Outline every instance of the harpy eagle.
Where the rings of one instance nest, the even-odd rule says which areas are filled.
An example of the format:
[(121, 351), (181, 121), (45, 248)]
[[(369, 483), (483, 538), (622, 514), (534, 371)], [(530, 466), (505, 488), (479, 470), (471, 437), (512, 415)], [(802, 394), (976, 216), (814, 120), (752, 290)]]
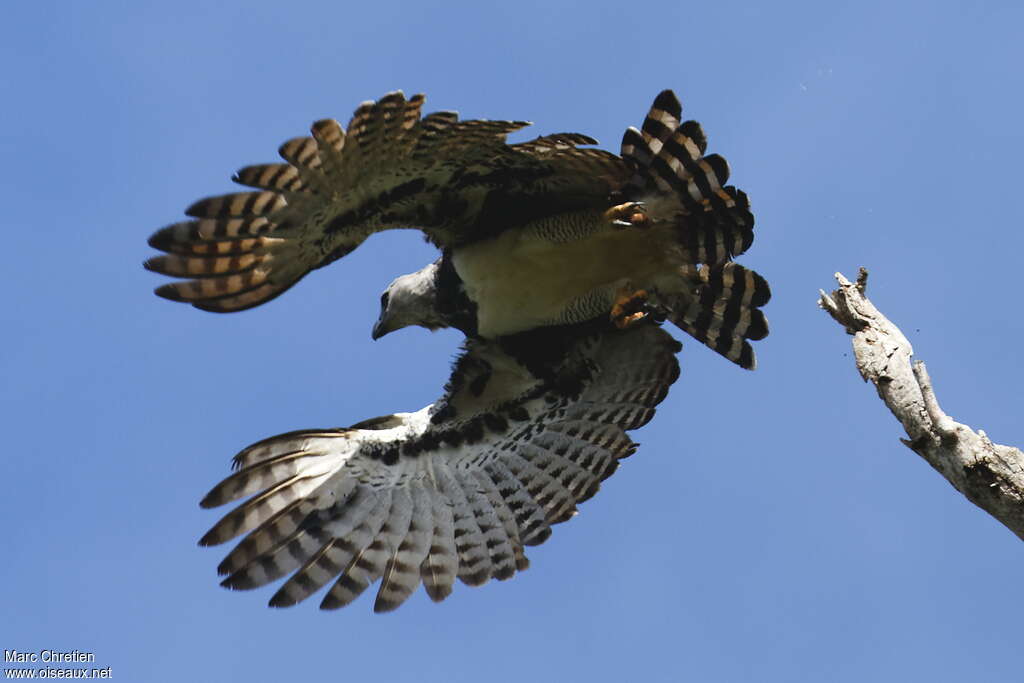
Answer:
[(206, 508), (249, 496), (200, 540), (210, 546), (249, 532), (219, 566), (227, 588), (255, 588), (294, 572), (270, 601), (275, 606), (291, 605), (334, 580), (321, 607), (341, 607), (381, 578), (374, 610), (387, 611), (400, 605), (421, 582), (435, 601), (450, 594), (455, 577), (470, 585), (507, 578), (528, 565), (522, 547), (546, 540), (550, 524), (565, 521), (635, 447), (625, 432), (646, 424), (678, 374), (677, 345), (658, 325), (664, 318), (746, 369), (756, 364), (749, 342), (768, 334), (762, 307), (771, 295), (763, 277), (731, 261), (752, 243), (753, 220), (745, 193), (725, 184), (729, 167), (719, 155), (704, 155), (707, 140), (696, 121), (680, 122), (681, 106), (670, 90), (657, 96), (640, 130), (628, 128), (619, 154), (579, 146), (597, 143), (585, 135), (566, 132), (508, 145), (505, 135), (528, 124), (516, 121), (461, 120), (451, 111), (419, 116), (424, 97), (395, 92), (358, 107), (346, 133), (334, 119), (314, 123), (311, 137), (292, 139), (279, 149), (286, 163), (244, 167), (233, 179), (258, 190), (209, 198), (188, 207), (189, 220), (159, 230), (148, 243), (167, 254), (146, 261), (147, 269), (186, 279), (158, 287), (156, 294), (210, 311), (229, 312), (252, 308), (281, 294), (310, 271), (347, 255), (375, 231), (417, 227), (442, 251), (438, 261), (392, 282), (383, 295), (374, 338), (408, 325), (459, 328), (468, 338), (441, 399), (422, 410), (363, 421), (348, 428), (294, 432), (261, 441), (235, 456), (236, 471), (201, 501)]

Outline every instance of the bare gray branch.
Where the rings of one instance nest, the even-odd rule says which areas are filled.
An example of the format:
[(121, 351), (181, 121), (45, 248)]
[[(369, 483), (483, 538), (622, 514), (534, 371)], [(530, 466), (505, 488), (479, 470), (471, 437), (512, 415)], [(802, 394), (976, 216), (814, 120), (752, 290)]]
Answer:
[(1024, 454), (1019, 449), (992, 443), (982, 430), (976, 431), (955, 421), (941, 409), (926, 367), (922, 361), (912, 362), (913, 350), (911, 344), (897, 327), (876, 309), (866, 296), (867, 272), (863, 267), (856, 282), (852, 283), (839, 273), (834, 274), (840, 287), (830, 294), (820, 291), (819, 305), (851, 335), (857, 367), (865, 381), (871, 381), (888, 408), (901, 423), (909, 438), (901, 441), (922, 457), (972, 502), (986, 511), (1024, 540)]

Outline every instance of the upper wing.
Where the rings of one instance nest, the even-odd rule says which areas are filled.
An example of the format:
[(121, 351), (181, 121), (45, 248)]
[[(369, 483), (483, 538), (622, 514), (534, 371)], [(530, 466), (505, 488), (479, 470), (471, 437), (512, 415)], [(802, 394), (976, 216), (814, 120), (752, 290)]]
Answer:
[(575, 145), (596, 143), (586, 136), (569, 134), (547, 136), (526, 144), (506, 145), (506, 135), (529, 124), (519, 121), (458, 120), (456, 112), (436, 112), (421, 118), (422, 94), (406, 99), (400, 90), (358, 107), (346, 132), (335, 120), (320, 120), (312, 126), (312, 136), (289, 140), (278, 150), (285, 162), (243, 167), (233, 180), (256, 190), (202, 199), (185, 210), (192, 219), (160, 229), (149, 239), (150, 246), (168, 253), (146, 261), (145, 268), (183, 280), (160, 286), (155, 292), (165, 298), (187, 302), (206, 311), (231, 312), (258, 306), (284, 292), (310, 271), (347, 255), (375, 231), (399, 227), (422, 228), (436, 245), (448, 247), (470, 238), (482, 237), (542, 215), (599, 204), (628, 179), (629, 170), (619, 156), (598, 150), (578, 150)]
[(399, 606), (422, 582), (430, 597), (438, 602), (450, 594), (456, 576), (469, 586), (509, 577), (528, 566), (523, 546), (542, 543), (550, 534), (550, 525), (568, 520), (636, 446), (624, 432), (646, 424), (678, 375), (678, 343), (656, 325), (642, 325), (627, 331), (586, 331), (578, 327), (536, 332), (516, 340), (467, 342), (465, 353), (457, 361), (443, 398), (422, 410), (365, 421), (350, 428), (293, 432), (261, 441), (235, 456), (237, 472), (215, 487), (201, 502), (205, 508), (252, 496), (215, 524), (199, 543), (212, 546), (249, 532), (219, 566), (225, 587), (251, 589), (292, 574), (269, 601), (272, 606), (292, 606), (333, 580), (320, 606), (333, 609), (348, 604), (377, 579), (382, 579), (373, 610), (386, 612)]

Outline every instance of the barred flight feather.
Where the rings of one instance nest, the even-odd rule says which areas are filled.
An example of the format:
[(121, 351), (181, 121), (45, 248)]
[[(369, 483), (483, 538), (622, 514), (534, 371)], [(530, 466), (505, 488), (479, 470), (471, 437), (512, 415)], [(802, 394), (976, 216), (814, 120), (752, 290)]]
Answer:
[[(570, 466), (571, 478), (582, 481), (581, 490), (593, 488), (595, 492), (600, 482), (612, 474), (618, 466), (618, 458), (608, 450), (596, 445), (589, 441), (566, 433), (552, 430), (541, 432), (536, 439), (538, 444), (563, 457)], [(567, 485), (568, 489), (573, 490), (573, 486)], [(573, 491), (578, 496), (579, 491)]]
[(317, 156), (320, 162), (318, 168), (322, 177), (340, 179), (345, 177), (345, 170), (346, 156), (342, 153), (345, 148), (346, 134), (337, 121), (333, 119), (322, 119), (313, 123), (310, 130), (317, 149)]
[(321, 452), (312, 452), (305, 450), (294, 450), (270, 457), (248, 466), (225, 480), (207, 494), (200, 504), (204, 508), (215, 507), (270, 487), (275, 483), (289, 478), (301, 472), (307, 472), (311, 469), (308, 463), (299, 463), (300, 459), (313, 458), (327, 455)]
[(223, 575), (234, 574), (251, 563), (262, 564), (269, 562), (285, 545), (299, 534), (304, 533), (300, 528), (302, 521), (314, 510), (314, 506), (309, 500), (297, 500), (284, 508), (268, 521), (248, 534), (217, 567), (218, 574)]
[(571, 519), (577, 512), (576, 501), (569, 490), (558, 479), (558, 460), (553, 454), (529, 441), (517, 453), (529, 466), (516, 474), (521, 477), (526, 472), (532, 475), (527, 488), (545, 511), (549, 524), (557, 524)]
[(313, 137), (296, 137), (285, 142), (277, 149), (280, 157), (296, 168), (301, 177), (316, 177), (320, 174), (310, 173), (319, 169), (321, 165), (321, 160), (317, 143)]
[(490, 504), (476, 481), (474, 474), (470, 472), (456, 472), (456, 478), (465, 493), (468, 506), (475, 518), (481, 533), (484, 549), (489, 557), (490, 577), (500, 580), (508, 579), (514, 574), (515, 568), (511, 544), (494, 509)]
[(313, 474), (297, 473), (273, 485), (236, 508), (208, 531), (201, 541), (200, 545), (214, 545), (230, 540), (238, 535), (263, 524), (270, 520), (293, 501), (303, 499), (318, 488), (328, 477), (323, 474)]
[(239, 184), (251, 187), (280, 193), (287, 199), (287, 195), (307, 191), (302, 181), (299, 169), (290, 164), (274, 163), (245, 166), (234, 175), (233, 180)]
[[(306, 536), (314, 537), (319, 547), (329, 536), (338, 539), (347, 539), (349, 534), (362, 523), (378, 502), (377, 497), (363, 489), (358, 489), (354, 481), (343, 479), (338, 485), (335, 504), (330, 507), (317, 509), (315, 501), (308, 499), (299, 502), (304, 505), (294, 507), (285, 517), (271, 520), (244, 539), (225, 559), (218, 568), (219, 574), (233, 573), (232, 582), (228, 587), (237, 588), (249, 565), (255, 567), (272, 565), (276, 567), (275, 579), (295, 569), (309, 558), (313, 551), (303, 543), (296, 544), (296, 539)], [(268, 532), (266, 537), (256, 536), (257, 532), (266, 528)]]
[(617, 461), (631, 454), (634, 444), (619, 425), (594, 423), (585, 421), (569, 420), (563, 420), (546, 426), (546, 431), (560, 433), (572, 438), (581, 440), (593, 445), (605, 451)]
[(444, 600), (452, 591), (459, 565), (458, 555), (454, 535), (455, 526), (451, 503), (432, 492), (430, 498), (433, 524), (431, 541), (426, 555), (421, 564), (420, 573), (425, 590), (430, 598), (437, 603)]
[[(674, 356), (679, 346), (656, 325), (640, 325), (625, 331), (567, 327), (567, 353), (549, 360), (548, 372), (538, 375), (494, 342), (471, 340), (455, 366), (443, 403), (457, 407), (454, 414), (434, 423), (431, 408), (366, 422), (363, 428), (293, 432), (258, 442), (235, 456), (236, 471), (202, 499), (205, 508), (251, 496), (211, 528), (200, 543), (219, 544), (250, 530), (219, 566), (225, 588), (249, 590), (289, 576), (270, 599), (272, 607), (294, 605), (331, 583), (321, 605), (326, 610), (347, 605), (379, 579), (374, 611), (389, 611), (404, 603), (422, 582), (429, 597), (437, 602), (451, 594), (456, 577), (469, 586), (508, 578), (530, 566), (523, 548), (546, 541), (551, 525), (573, 517), (578, 503), (592, 496), (635, 446), (624, 431), (644, 424), (679, 370)], [(471, 425), (490, 424), (479, 437), (448, 440), (439, 436)], [(403, 443), (420, 444), (409, 452), (387, 460), (384, 449)], [(510, 422), (485, 418), (496, 410), (515, 416)]]
[(467, 585), (476, 586), (487, 582), (492, 573), (489, 554), (486, 549), (485, 536), (472, 509), (470, 500), (461, 485), (456, 480), (453, 473), (444, 468), (438, 483), (441, 487), (441, 493), (451, 501), (454, 521), (453, 538), (458, 558), (458, 567), (457, 578)]
[(550, 527), (543, 510), (534, 497), (530, 495), (526, 485), (516, 477), (505, 461), (498, 459), (487, 464), (486, 470), (515, 517), (522, 545), (538, 545), (547, 539), (551, 533)]
[[(522, 542), (520, 538), (518, 526), (510, 507), (503, 496), (489, 476), (483, 469), (471, 472), (478, 482), (479, 490), (486, 498), (487, 502), (494, 511), (502, 526), (502, 530), (512, 549), (515, 568), (509, 573), (507, 578), (511, 578), (515, 571), (525, 569), (528, 565), (528, 561), (525, 556)], [(495, 578), (502, 578), (497, 572)]]
[[(392, 509), (391, 513), (375, 542), (380, 548), (382, 554), (381, 563), (377, 565), (382, 577), (374, 608), (375, 612), (389, 611), (395, 608), (405, 599), (400, 597), (404, 591), (395, 585), (395, 581), (401, 582), (404, 570), (396, 564), (399, 554), (402, 550), (404, 541), (413, 531), (415, 507), (411, 491), (412, 486), (394, 489)], [(407, 594), (411, 594), (418, 583), (418, 575), (417, 580), (409, 589)]]
[(569, 453), (568, 445), (538, 438), (537, 445), (547, 451), (547, 471), (572, 497), (575, 502), (581, 502), (590, 498), (595, 494), (601, 481), (574, 461), (579, 452)]
[(323, 599), (321, 606), (326, 609), (335, 609), (348, 605), (357, 598), (371, 585), (384, 574), (390, 549), (385, 541), (379, 536), (352, 559)]
[[(391, 509), (391, 490), (371, 494), (369, 508), (364, 518), (346, 535), (333, 537), (330, 546), (325, 545), (324, 552), (311, 559), (280, 587), (270, 601), (271, 606), (282, 607), (296, 604), (306, 598), (342, 572), (343, 577), (352, 573), (356, 564), (373, 544), (376, 537), (386, 522)], [(352, 581), (351, 591), (359, 588), (358, 581)], [(341, 589), (335, 599), (341, 599), (345, 592)], [(330, 592), (335, 593), (337, 582)]]
[(413, 592), (420, 583), (420, 568), (427, 555), (433, 530), (433, 513), (431, 503), (431, 494), (420, 485), (410, 485), (409, 490), (411, 501), (411, 513), (408, 531), (393, 552), (385, 571), (374, 607), (375, 612), (391, 611), (403, 603)]
[(263, 553), (229, 575), (220, 583), (224, 587), (237, 590), (248, 590), (257, 588), (272, 582), (299, 568), (313, 556), (320, 551), (328, 540), (307, 530), (296, 530), (286, 538), (282, 539), (272, 552)]

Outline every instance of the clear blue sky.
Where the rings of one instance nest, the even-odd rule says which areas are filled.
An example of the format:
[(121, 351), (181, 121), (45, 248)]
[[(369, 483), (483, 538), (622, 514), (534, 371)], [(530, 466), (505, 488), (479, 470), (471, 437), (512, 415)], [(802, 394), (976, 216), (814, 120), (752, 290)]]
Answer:
[[(871, 268), (871, 298), (911, 336), (949, 414), (1003, 443), (1023, 445), (1020, 262), (1024, 247), (1021, 189), (1024, 6), (1017, 2), (570, 3), (528, 2), (13, 3), (0, 27), (2, 262), (7, 294), (0, 309), (4, 548), (0, 648), (83, 650), (122, 681), (218, 680), (543, 681), (1020, 681), (1023, 543), (967, 501), (898, 441), (900, 428), (854, 370), (847, 336), (814, 305), (818, 289), (832, 287), (832, 272)], [(757, 240), (743, 260), (772, 281), (771, 336), (758, 346), (760, 370), (744, 373), (685, 338), (681, 377), (651, 425), (633, 434), (643, 446), (572, 520), (530, 554), (534, 566), (511, 581), (457, 590), (440, 606), (419, 592), (395, 614), (374, 616), (369, 595), (341, 612), (319, 613), (315, 601), (284, 611), (264, 607), (273, 589), (236, 594), (217, 587), (215, 568), (224, 552), (195, 546), (219, 514), (198, 508), (200, 496), (227, 473), (232, 454), (259, 438), (298, 428), (346, 425), (369, 416), (418, 408), (437, 397), (459, 337), (411, 330), (370, 342), (379, 293), (394, 276), (426, 264), (432, 251), (413, 233), (385, 234), (265, 307), (229, 317), (203, 313), (150, 294), (163, 279), (141, 269), (151, 231), (175, 220), (194, 198), (232, 190), (229, 175), (244, 164), (274, 160), (277, 145), (325, 115), (346, 120), (356, 104), (396, 88), (428, 94), (426, 110), (457, 109), (466, 117), (532, 119), (528, 134), (579, 130), (616, 151), (623, 127), (640, 123), (652, 96), (673, 87), (755, 204)]]

